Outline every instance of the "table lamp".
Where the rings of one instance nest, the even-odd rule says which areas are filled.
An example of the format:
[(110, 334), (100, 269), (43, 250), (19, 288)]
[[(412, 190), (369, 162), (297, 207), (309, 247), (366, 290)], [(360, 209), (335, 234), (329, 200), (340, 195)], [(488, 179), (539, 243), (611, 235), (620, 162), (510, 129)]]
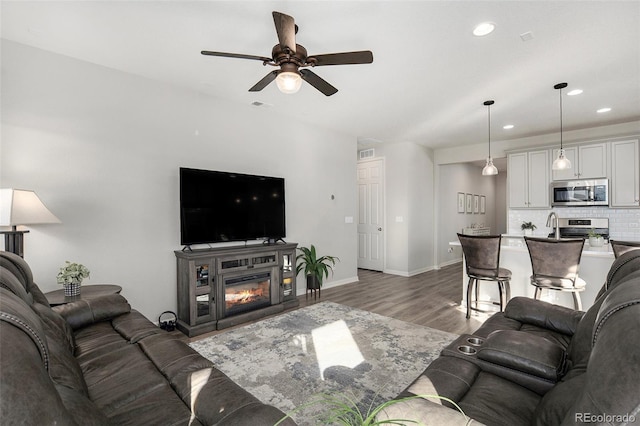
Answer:
[(8, 188), (0, 190), (0, 226), (6, 227), (10, 225), (11, 231), (0, 231), (0, 233), (5, 235), (5, 250), (16, 254), (22, 257), (24, 256), (24, 235), (29, 230), (17, 230), (17, 226), (41, 224), (54, 223), (62, 223), (59, 219), (49, 211), (39, 198), (34, 191)]

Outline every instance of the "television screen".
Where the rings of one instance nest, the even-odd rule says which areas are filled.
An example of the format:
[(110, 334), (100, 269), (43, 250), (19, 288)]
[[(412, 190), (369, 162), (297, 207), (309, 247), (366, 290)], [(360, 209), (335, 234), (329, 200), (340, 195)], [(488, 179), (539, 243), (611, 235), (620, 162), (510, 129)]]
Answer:
[(245, 174), (184, 168), (180, 168), (180, 195), (181, 245), (205, 243), (254, 240), (262, 238), (277, 239), (286, 237), (284, 178), (249, 175)]

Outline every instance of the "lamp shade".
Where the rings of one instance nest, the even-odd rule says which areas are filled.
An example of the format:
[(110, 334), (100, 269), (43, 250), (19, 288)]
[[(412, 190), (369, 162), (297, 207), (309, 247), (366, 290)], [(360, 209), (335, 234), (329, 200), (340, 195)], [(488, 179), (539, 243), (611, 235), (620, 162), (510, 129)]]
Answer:
[(493, 158), (489, 156), (486, 161), (486, 164), (482, 171), (482, 175), (484, 176), (488, 176), (497, 175), (498, 171), (497, 167), (493, 164)]
[(571, 168), (571, 164), (570, 160), (566, 157), (564, 149), (560, 149), (558, 156), (554, 161), (552, 165), (552, 170), (562, 170), (569, 169)]
[(54, 223), (62, 223), (59, 219), (49, 211), (39, 198), (34, 191), (15, 189), (3, 189), (0, 189), (0, 226), (11, 226)]

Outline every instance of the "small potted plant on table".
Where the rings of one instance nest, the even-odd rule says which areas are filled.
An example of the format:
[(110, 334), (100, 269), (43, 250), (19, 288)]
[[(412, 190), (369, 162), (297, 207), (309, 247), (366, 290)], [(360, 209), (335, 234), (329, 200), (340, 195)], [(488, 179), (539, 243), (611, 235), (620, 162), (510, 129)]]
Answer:
[(297, 263), (296, 270), (296, 275), (303, 271), (306, 277), (307, 283), (307, 290), (311, 290), (313, 293), (316, 289), (319, 291), (323, 283), (323, 279), (328, 277), (330, 271), (333, 272), (333, 267), (339, 258), (327, 255), (319, 257), (317, 255), (315, 246), (312, 244), (309, 248), (305, 247), (299, 247), (300, 254), (296, 258)]
[(60, 270), (57, 276), (57, 283), (64, 285), (64, 292), (65, 296), (78, 296), (80, 293), (80, 287), (83, 279), (89, 277), (90, 272), (84, 265), (67, 261), (65, 264)]
[(521, 228), (524, 232), (524, 235), (528, 236), (532, 235), (533, 231), (538, 228), (537, 227), (537, 226), (531, 222), (524, 222), (521, 224)]

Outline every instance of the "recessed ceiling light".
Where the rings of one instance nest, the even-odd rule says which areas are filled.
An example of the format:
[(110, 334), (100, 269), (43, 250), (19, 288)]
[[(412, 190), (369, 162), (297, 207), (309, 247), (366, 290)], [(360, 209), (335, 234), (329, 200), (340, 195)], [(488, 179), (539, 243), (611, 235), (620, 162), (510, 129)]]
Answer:
[(604, 113), (612, 111), (610, 107), (604, 107), (606, 108), (601, 108), (596, 111), (598, 113)]
[(568, 96), (573, 96), (578, 95), (583, 93), (583, 90), (581, 89), (575, 89), (568, 92), (567, 93)]
[(510, 124), (503, 126), (503, 129), (507, 130), (515, 128), (514, 127), (514, 125)]
[(494, 23), (490, 22), (485, 22), (478, 25), (474, 28), (473, 33), (476, 36), (484, 36), (489, 34), (494, 31), (496, 25)]

